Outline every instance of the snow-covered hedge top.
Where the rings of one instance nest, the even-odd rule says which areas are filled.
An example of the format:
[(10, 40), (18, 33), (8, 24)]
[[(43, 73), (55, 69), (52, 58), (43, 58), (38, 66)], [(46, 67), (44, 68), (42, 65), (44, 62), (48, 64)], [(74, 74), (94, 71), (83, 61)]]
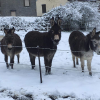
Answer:
[(15, 27), (15, 28), (17, 31), (22, 30), (28, 31), (29, 30), (37, 30), (41, 31), (42, 30), (46, 30), (45, 27), (44, 28), (46, 22), (44, 22), (43, 18), (37, 17), (0, 17), (0, 30), (3, 30), (5, 28), (3, 27), (8, 28)]
[(50, 11), (49, 12), (44, 14), (43, 17), (50, 16), (55, 16), (56, 17), (58, 15), (64, 19), (65, 18), (69, 19), (68, 18), (75, 20), (78, 20), (83, 18), (84, 17), (89, 18), (86, 20), (91, 19), (99, 18), (97, 17), (100, 16), (100, 15), (98, 11), (98, 4), (89, 2), (81, 2), (75, 1), (77, 2), (67, 3), (67, 4), (63, 6), (59, 6), (55, 8), (54, 8)]

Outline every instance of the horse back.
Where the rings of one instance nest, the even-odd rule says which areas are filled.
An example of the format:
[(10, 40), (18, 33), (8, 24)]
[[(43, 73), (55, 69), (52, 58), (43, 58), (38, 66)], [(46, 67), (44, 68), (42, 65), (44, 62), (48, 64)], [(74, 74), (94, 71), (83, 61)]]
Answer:
[(30, 31), (32, 32), (28, 32), (26, 35), (24, 40), (25, 42), (26, 47), (28, 52), (32, 53), (33, 55), (37, 55), (37, 46), (39, 46), (40, 50), (39, 49), (40, 53), (40, 56), (43, 56), (49, 52), (47, 48), (50, 48), (51, 49), (53, 44), (52, 43), (51, 39), (49, 35), (50, 34), (46, 32), (42, 33), (37, 31)]
[(38, 46), (43, 47), (44, 45), (43, 46), (45, 39), (45, 38), (47, 35), (47, 33), (41, 33), (37, 31), (31, 31), (27, 33), (24, 40), (26, 45), (26, 46), (30, 47), (28, 46), (33, 47), (37, 47)]
[(81, 56), (81, 52), (79, 51), (84, 51), (86, 43), (86, 37), (82, 32), (76, 31), (74, 31), (70, 34), (69, 39), (70, 48), (72, 52), (75, 56), (80, 57)]

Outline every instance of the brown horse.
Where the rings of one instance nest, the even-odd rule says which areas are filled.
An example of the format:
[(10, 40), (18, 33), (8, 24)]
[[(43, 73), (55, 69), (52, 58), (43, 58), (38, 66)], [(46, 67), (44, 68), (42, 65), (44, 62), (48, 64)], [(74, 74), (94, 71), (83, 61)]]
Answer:
[(94, 51), (98, 54), (100, 54), (100, 32), (96, 32), (96, 28), (94, 28), (92, 32), (91, 32), (87, 35), (86, 36), (82, 33), (78, 31), (74, 31), (70, 34), (69, 39), (70, 48), (72, 53), (73, 63), (75, 68), (75, 56), (78, 61), (78, 58), (80, 58), (81, 64), (82, 72), (84, 72), (84, 60), (87, 60), (87, 66), (89, 71), (89, 75), (92, 75), (91, 68), (91, 63), (93, 55), (93, 51)]
[[(55, 53), (56, 53), (57, 47), (58, 44), (61, 38), (61, 30), (60, 26), (61, 22), (61, 20), (59, 17), (57, 23), (53, 20), (55, 19), (53, 17), (51, 20), (51, 26), (52, 26), (50, 30), (47, 32), (43, 32), (43, 33), (36, 31), (31, 31), (26, 34), (25, 39), (24, 39), (27, 50), (29, 53), (31, 63), (32, 67), (33, 70), (35, 66), (35, 59), (37, 55), (38, 57), (37, 51), (38, 53), (37, 48), (38, 45), (40, 48), (40, 56), (43, 57), (44, 57), (44, 61), (46, 69), (46, 74), (50, 74), (51, 72), (52, 61)], [(34, 48), (29, 48), (32, 47)]]
[[(13, 70), (14, 59), (14, 56), (17, 55), (18, 61), (19, 64), (19, 54), (22, 50), (22, 43), (20, 37), (16, 34), (14, 33), (15, 29), (14, 28), (10, 29), (5, 29), (4, 27), (4, 31), (5, 35), (3, 39), (1, 41), (1, 51), (4, 55), (5, 56), (5, 60), (7, 68), (9, 68), (9, 66), (10, 65)], [(8, 56), (10, 56), (10, 63), (9, 65), (8, 63)]]

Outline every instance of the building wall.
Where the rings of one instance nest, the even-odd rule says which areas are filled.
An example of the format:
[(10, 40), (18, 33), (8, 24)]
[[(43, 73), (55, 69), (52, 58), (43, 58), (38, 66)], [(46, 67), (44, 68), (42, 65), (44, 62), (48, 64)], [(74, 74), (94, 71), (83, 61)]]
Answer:
[(37, 12), (37, 16), (42, 16), (43, 12), (42, 14), (42, 4), (46, 4), (46, 12), (47, 12), (53, 8), (61, 5), (65, 5), (66, 4), (68, 0), (37, 0), (36, 3)]
[(36, 12), (36, 0), (30, 0), (30, 6), (29, 7), (25, 7), (24, 4), (24, 0), (0, 0), (1, 4), (0, 10), (1, 14), (1, 16), (11, 16), (11, 10), (14, 11), (12, 10), (16, 10), (16, 16), (36, 16), (37, 15)]

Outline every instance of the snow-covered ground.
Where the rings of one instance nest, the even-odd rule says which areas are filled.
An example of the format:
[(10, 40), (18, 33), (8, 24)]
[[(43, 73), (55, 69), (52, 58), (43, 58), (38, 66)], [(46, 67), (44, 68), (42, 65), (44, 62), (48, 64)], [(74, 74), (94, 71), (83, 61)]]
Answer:
[[(15, 57), (15, 60), (14, 69), (7, 69), (4, 60), (4, 56), (0, 51), (0, 100), (45, 100), (96, 100), (100, 99), (100, 93), (99, 95), (100, 89), (100, 56), (95, 53), (94, 54), (92, 62), (92, 68), (93, 76), (89, 76), (89, 75), (86, 64), (85, 62), (85, 72), (83, 73), (81, 72), (81, 68), (80, 64), (76, 66), (78, 67), (77, 68), (73, 68), (73, 65), (72, 58), (69, 46), (68, 40), (70, 33), (71, 32), (62, 32), (62, 35), (61, 40), (58, 46), (58, 49), (54, 57), (52, 65), (52, 74), (50, 75), (45, 75), (44, 59), (42, 58), (41, 57), (42, 73), (43, 83), (40, 83), (39, 73), (39, 69), (38, 58), (36, 58), (36, 66), (34, 70), (31, 70), (31, 66), (28, 53), (25, 47), (24, 42), (24, 37), (27, 32), (23, 31), (19, 31), (18, 33), (16, 30), (15, 34), (16, 33), (21, 37), (23, 44), (23, 49), (20, 55), (20, 64), (17, 64), (17, 57)], [(87, 32), (84, 33), (87, 34)], [(1, 31), (0, 33), (1, 35)]]

